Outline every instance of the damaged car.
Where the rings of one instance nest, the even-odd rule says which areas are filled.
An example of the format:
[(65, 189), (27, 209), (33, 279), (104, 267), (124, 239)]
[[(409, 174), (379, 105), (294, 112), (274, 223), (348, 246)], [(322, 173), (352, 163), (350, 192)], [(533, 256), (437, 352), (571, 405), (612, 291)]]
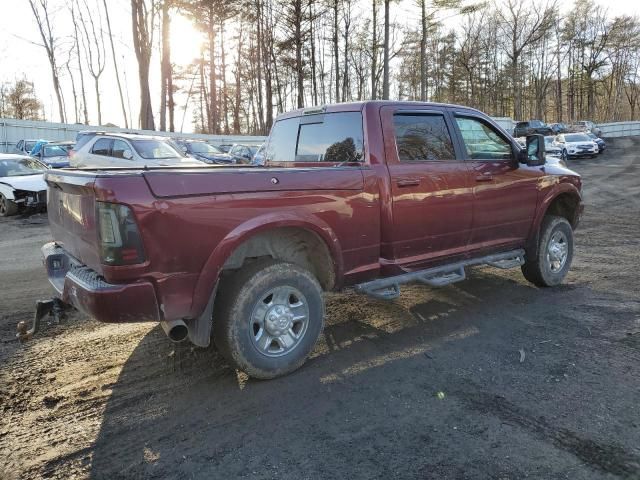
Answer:
[(44, 210), (46, 207), (47, 187), (42, 174), (47, 170), (46, 166), (36, 159), (22, 155), (8, 154), (0, 154), (0, 217), (11, 216), (27, 209)]

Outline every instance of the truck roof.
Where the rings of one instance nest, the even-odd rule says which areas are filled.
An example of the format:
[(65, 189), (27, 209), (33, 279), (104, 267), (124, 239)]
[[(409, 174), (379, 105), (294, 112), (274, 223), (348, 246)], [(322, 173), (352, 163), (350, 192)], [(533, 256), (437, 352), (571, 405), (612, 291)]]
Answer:
[(381, 100), (368, 100), (366, 101), (361, 101), (340, 103), (306, 107), (279, 114), (277, 119), (291, 118), (303, 115), (326, 113), (362, 111), (367, 106), (376, 106), (380, 107), (385, 106), (432, 107), (438, 107), (457, 108), (483, 113), (476, 109), (466, 106), (454, 104), (449, 104), (433, 102), (411, 101)]

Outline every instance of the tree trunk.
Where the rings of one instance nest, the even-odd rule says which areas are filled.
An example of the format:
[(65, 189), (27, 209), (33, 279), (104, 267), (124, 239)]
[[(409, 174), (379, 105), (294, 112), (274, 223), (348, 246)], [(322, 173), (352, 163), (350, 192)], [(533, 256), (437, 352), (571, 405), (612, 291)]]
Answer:
[(125, 128), (129, 129), (129, 124), (126, 110), (125, 105), (123, 92), (119, 75), (118, 67), (118, 63), (116, 59), (115, 49), (113, 40), (113, 36), (111, 26), (109, 14), (106, 0), (103, 0), (105, 11), (106, 19), (108, 30), (110, 43), (114, 65), (116, 79), (120, 100), (121, 107), (125, 124)]
[(427, 97), (426, 78), (426, 52), (427, 30), (426, 5), (426, 0), (420, 0), (421, 14), (421, 30), (420, 53), (420, 101), (426, 101)]
[(388, 101), (390, 88), (389, 55), (390, 42), (389, 33), (389, 4), (390, 0), (384, 0), (385, 15), (384, 22), (384, 43), (383, 78), (383, 89), (382, 98)]
[(149, 34), (147, 30), (147, 16), (142, 5), (143, 0), (131, 0), (133, 38), (134, 48), (138, 63), (138, 73), (140, 92), (140, 127), (145, 130), (155, 130), (155, 125), (152, 108), (149, 84), (149, 75), (151, 48)]
[(340, 94), (340, 86), (339, 63), (339, 55), (338, 32), (338, 0), (334, 0), (333, 5), (333, 42), (335, 73), (335, 101), (339, 102)]
[(169, 0), (164, 0), (162, 4), (161, 15), (161, 21), (162, 29), (161, 33), (162, 37), (161, 42), (162, 49), (161, 54), (161, 90), (160, 113), (160, 131), (166, 131), (167, 98), (168, 78), (170, 75), (170, 53), (169, 49), (170, 41), (170, 29), (169, 6)]
[(376, 101), (377, 95), (377, 53), (378, 49), (377, 26), (377, 4), (376, 0), (373, 0), (372, 5), (372, 52), (371, 75), (371, 99)]
[(210, 98), (209, 105), (209, 133), (215, 134), (219, 133), (218, 128), (216, 84), (215, 73), (215, 24), (214, 5), (212, 1), (209, 8), (209, 27), (208, 31), (209, 49), (209, 65), (210, 69), (209, 84), (209, 94)]
[(224, 19), (221, 19), (220, 24), (220, 34), (221, 42), (220, 47), (221, 57), (221, 71), (222, 83), (221, 96), (222, 109), (223, 111), (222, 116), (224, 120), (224, 131), (225, 135), (229, 135), (228, 106), (227, 86), (226, 79), (226, 63), (225, 56), (224, 37), (225, 39), (224, 30)]

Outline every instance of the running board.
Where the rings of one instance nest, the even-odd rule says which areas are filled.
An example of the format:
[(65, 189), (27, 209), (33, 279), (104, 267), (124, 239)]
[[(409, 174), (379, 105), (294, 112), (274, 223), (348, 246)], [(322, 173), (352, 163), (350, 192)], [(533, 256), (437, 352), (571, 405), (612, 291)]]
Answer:
[(355, 285), (356, 291), (367, 294), (377, 299), (390, 300), (400, 296), (400, 285), (412, 282), (419, 282), (434, 287), (440, 287), (461, 281), (466, 278), (465, 267), (484, 264), (502, 269), (508, 269), (524, 265), (524, 249), (510, 251), (471, 259), (451, 264), (379, 279)]

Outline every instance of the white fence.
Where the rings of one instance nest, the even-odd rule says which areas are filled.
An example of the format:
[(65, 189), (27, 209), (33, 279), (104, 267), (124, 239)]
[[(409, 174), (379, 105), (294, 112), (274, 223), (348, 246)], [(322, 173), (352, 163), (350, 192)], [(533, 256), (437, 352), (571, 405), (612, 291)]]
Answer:
[(213, 143), (227, 144), (232, 143), (257, 144), (262, 143), (266, 137), (260, 136), (236, 136), (214, 135), (170, 132), (149, 131), (119, 128), (115, 127), (98, 127), (79, 124), (68, 124), (0, 118), (0, 152), (12, 152), (17, 142), (22, 139), (43, 139), (54, 141), (75, 140), (77, 132), (85, 130), (92, 130), (114, 132), (128, 132), (177, 138), (201, 139)]
[(634, 136), (640, 136), (640, 122), (636, 121), (630, 121), (626, 122), (622, 122), (598, 124), (597, 126), (601, 129), (602, 132), (601, 137), (611, 138)]

